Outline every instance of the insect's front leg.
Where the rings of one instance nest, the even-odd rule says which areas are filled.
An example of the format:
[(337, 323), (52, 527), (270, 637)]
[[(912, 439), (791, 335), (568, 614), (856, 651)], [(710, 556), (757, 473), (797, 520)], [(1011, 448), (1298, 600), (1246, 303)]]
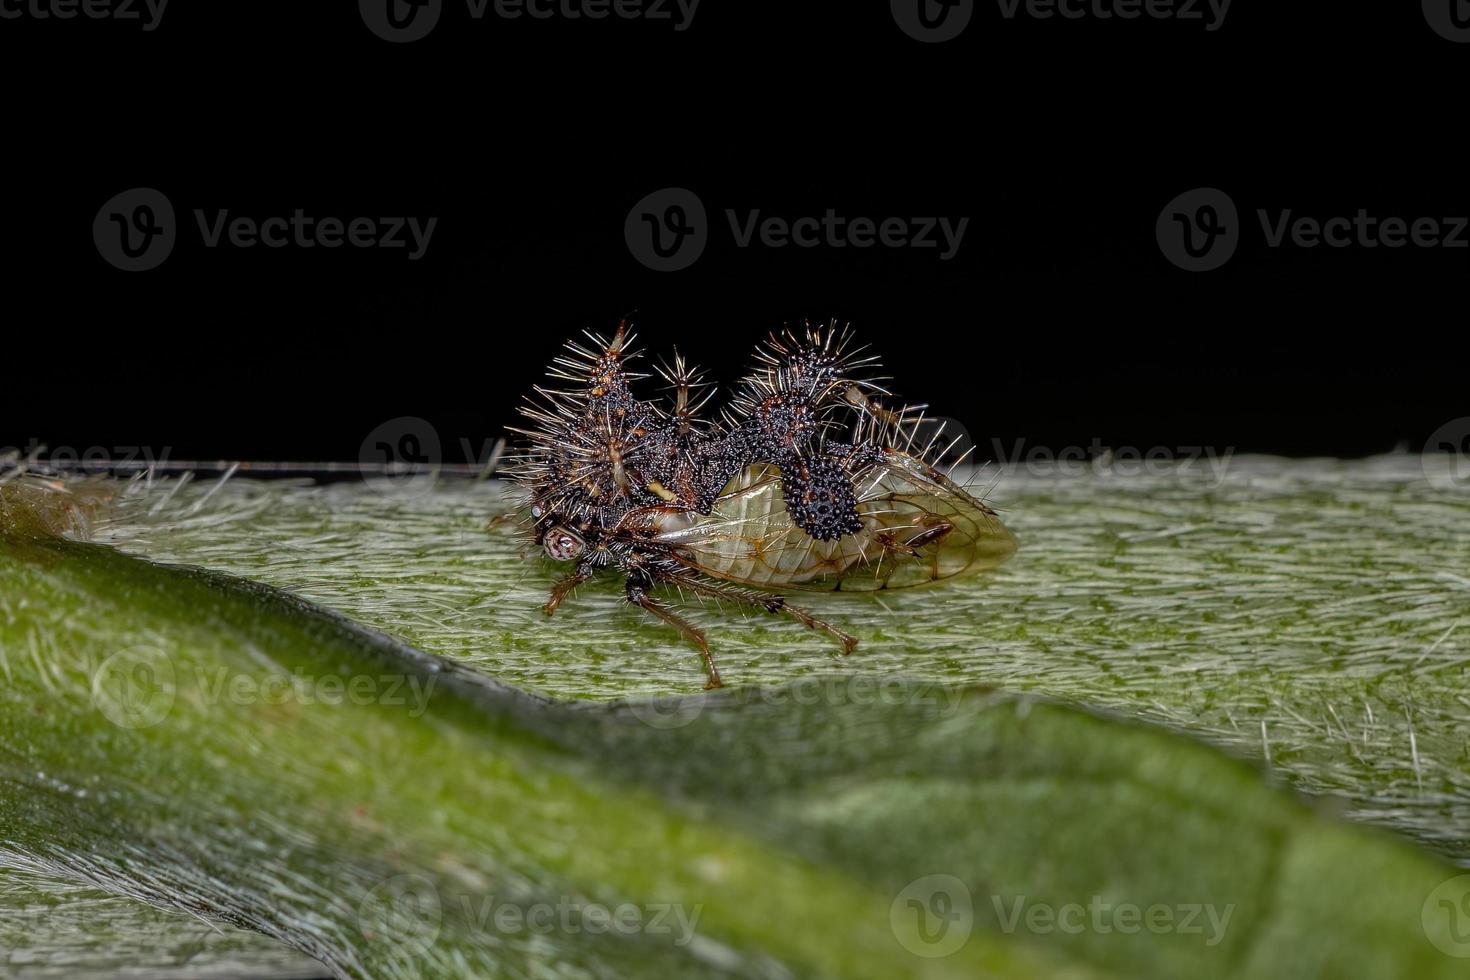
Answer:
[(654, 581), (649, 574), (641, 570), (630, 573), (625, 586), (625, 598), (631, 603), (638, 606), (679, 630), (681, 634), (699, 650), (707, 675), (706, 690), (723, 687), (723, 683), (709, 649), (707, 640), (703, 631), (656, 600), (649, 593)]
[(551, 616), (570, 593), (593, 576), (597, 568), (589, 563), (580, 564), (574, 573), (557, 583), (552, 589), (547, 601), (543, 607), (543, 611), (547, 616)]

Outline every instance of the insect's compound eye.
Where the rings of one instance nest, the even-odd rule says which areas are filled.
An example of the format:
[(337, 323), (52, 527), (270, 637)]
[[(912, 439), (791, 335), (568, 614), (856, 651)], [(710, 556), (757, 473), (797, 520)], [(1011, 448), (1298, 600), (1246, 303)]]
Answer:
[(555, 560), (564, 561), (575, 559), (585, 551), (585, 542), (579, 535), (558, 525), (553, 525), (547, 529), (543, 538), (543, 545), (548, 555)]

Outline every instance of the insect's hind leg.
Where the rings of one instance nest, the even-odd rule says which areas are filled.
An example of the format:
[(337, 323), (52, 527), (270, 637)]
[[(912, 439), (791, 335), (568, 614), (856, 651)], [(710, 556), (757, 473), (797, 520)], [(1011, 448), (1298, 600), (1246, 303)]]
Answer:
[(857, 639), (826, 622), (813, 616), (805, 610), (789, 604), (783, 596), (705, 580), (693, 577), (680, 577), (675, 580), (680, 585), (700, 594), (758, 607), (772, 614), (785, 614), (795, 619), (808, 628), (823, 632), (836, 639), (842, 644), (844, 656), (850, 654), (857, 645)]
[(794, 618), (808, 628), (824, 632), (836, 639), (843, 645), (843, 656), (851, 654), (856, 647), (858, 642), (856, 638), (840, 630), (828, 623), (813, 616), (802, 608), (790, 605), (782, 596), (774, 596), (780, 603), (780, 611)]
[(705, 690), (723, 687), (723, 682), (710, 652), (707, 640), (703, 631), (650, 596), (647, 591), (651, 583), (638, 577), (629, 577), (625, 587), (625, 598), (629, 601), (676, 628), (684, 638), (696, 646), (701, 656), (707, 675)]

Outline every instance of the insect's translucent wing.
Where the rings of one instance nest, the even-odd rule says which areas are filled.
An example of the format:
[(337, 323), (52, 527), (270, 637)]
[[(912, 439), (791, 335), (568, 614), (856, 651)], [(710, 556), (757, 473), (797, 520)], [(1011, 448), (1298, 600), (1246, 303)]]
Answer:
[(863, 530), (835, 541), (815, 541), (794, 524), (782, 501), (779, 471), (768, 465), (750, 466), (726, 488), (709, 516), (693, 515), (659, 534), (657, 540), (672, 546), (682, 561), (707, 575), (759, 587), (857, 591), (909, 587), (1000, 564), (1016, 549), (1015, 539), (991, 510), (933, 468), (905, 454), (891, 451), (882, 462), (865, 472), (857, 487)]
[(909, 587), (997, 567), (1013, 554), (1018, 543), (993, 510), (931, 466), (904, 453), (889, 452), (884, 464), (874, 467), (858, 485), (859, 510), (874, 545), (867, 550), (871, 560), (848, 569), (831, 586), (846, 591)]

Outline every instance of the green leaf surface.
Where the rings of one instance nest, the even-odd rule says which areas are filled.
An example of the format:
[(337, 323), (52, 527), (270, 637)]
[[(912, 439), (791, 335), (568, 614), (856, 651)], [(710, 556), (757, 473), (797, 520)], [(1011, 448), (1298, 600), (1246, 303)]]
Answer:
[[(154, 565), (105, 548), (14, 531), (0, 539), (0, 781), (0, 861), (271, 935), (353, 977), (495, 976), (1461, 976), (1453, 945), (1454, 868), (1385, 835), (1325, 817), (1264, 781), (1256, 769), (1171, 732), (953, 679), (899, 680), (890, 671), (825, 673), (789, 687), (755, 687), (634, 704), (556, 702), (495, 682), (478, 670), (425, 654), (286, 593), (220, 574)], [(459, 604), (422, 600), (425, 631)], [(697, 667), (679, 652), (681, 689), (697, 685)], [(557, 921), (549, 930), (527, 921), (544, 909)], [(367, 589), (384, 568), (359, 562)], [(433, 593), (415, 573), (404, 589)], [(603, 908), (632, 927), (603, 924)], [(321, 533), (300, 550), (322, 550)]]
[[(1175, 462), (1047, 463), (1045, 457), (978, 480), (1021, 541), (1017, 555), (990, 575), (873, 596), (797, 595), (792, 599), (859, 637), (859, 649), (844, 661), (829, 642), (784, 619), (688, 600), (685, 610), (706, 628), (728, 683), (773, 686), (845, 672), (1001, 687), (1106, 708), (1201, 735), (1243, 757), (1258, 759), (1301, 790), (1333, 798), (1346, 814), (1412, 835), (1458, 863), (1470, 865), (1470, 534), (1470, 492), (1451, 478), (1450, 458), (1401, 455), (1358, 461), (1209, 457)], [(220, 569), (286, 589), (514, 685), (559, 698), (598, 699), (697, 692), (701, 677), (697, 657), (671, 631), (624, 604), (614, 580), (586, 586), (550, 620), (539, 609), (560, 570), (532, 554), (506, 526), (487, 531), (486, 520), (510, 507), (498, 483), (414, 480), (318, 485), (255, 480), (135, 483), (94, 534), (136, 554)]]
[(83, 980), (87, 978), (135, 980), (179, 977), (195, 980), (318, 980), (327, 975), (320, 963), (261, 934), (203, 921), (187, 914), (149, 906), (135, 900), (17, 866), (17, 856), (11, 852), (0, 875), (0, 976), (22, 980)]

